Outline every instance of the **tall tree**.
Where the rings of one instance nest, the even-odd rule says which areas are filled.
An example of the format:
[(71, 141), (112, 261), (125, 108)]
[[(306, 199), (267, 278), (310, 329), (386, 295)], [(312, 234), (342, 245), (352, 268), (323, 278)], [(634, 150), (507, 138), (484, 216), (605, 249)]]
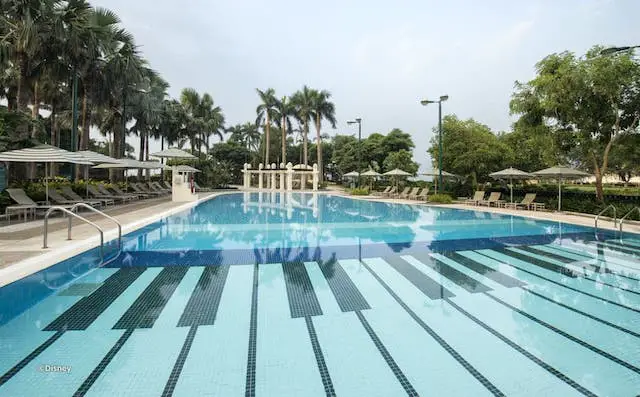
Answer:
[(287, 162), (286, 150), (287, 138), (287, 132), (292, 130), (291, 121), (291, 117), (295, 116), (295, 107), (293, 103), (289, 98), (285, 96), (277, 102), (277, 111), (280, 117), (281, 141), (281, 161), (279, 162), (286, 164)]
[(317, 150), (318, 168), (320, 172), (319, 177), (320, 182), (322, 182), (324, 178), (324, 171), (322, 159), (323, 159), (322, 152), (322, 134), (321, 136), (322, 121), (326, 120), (331, 124), (332, 128), (336, 129), (335, 106), (330, 100), (331, 96), (329, 91), (323, 90), (314, 92), (312, 99), (312, 114), (315, 122), (316, 132), (316, 144)]
[(311, 122), (313, 115), (314, 95), (315, 95), (314, 91), (305, 85), (302, 89), (296, 92), (292, 96), (292, 103), (294, 104), (296, 113), (295, 117), (302, 126), (303, 150), (303, 164), (308, 166), (308, 143), (309, 123)]
[(278, 113), (277, 109), (278, 105), (278, 101), (275, 95), (275, 89), (269, 88), (263, 91), (258, 89), (256, 89), (261, 102), (256, 109), (257, 116), (256, 123), (258, 126), (262, 125), (264, 130), (265, 138), (265, 148), (264, 165), (269, 164), (270, 130), (272, 121), (278, 119)]
[[(610, 153), (617, 139), (625, 133), (634, 132), (638, 126), (640, 103), (640, 64), (631, 54), (625, 53), (612, 56), (600, 56), (601, 47), (597, 46), (588, 51), (585, 58), (576, 57), (573, 53), (567, 52), (547, 56), (536, 65), (537, 77), (526, 83), (517, 83), (511, 104), (511, 112), (522, 117), (530, 117), (529, 112), (537, 112), (543, 114), (542, 123), (550, 128), (560, 143), (560, 147), (578, 164), (594, 173), (596, 181), (596, 193), (598, 200), (603, 201), (604, 196), (602, 180), (608, 169)], [(532, 109), (531, 102), (537, 105)]]

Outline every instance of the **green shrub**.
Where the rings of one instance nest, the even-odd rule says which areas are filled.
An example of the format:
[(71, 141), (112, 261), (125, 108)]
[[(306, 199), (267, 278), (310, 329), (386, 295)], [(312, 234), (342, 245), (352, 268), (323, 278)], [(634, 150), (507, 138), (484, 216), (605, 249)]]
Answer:
[(451, 196), (447, 194), (435, 194), (428, 197), (428, 202), (430, 203), (447, 204), (451, 204), (453, 201)]
[(369, 195), (369, 190), (366, 188), (354, 188), (349, 191), (350, 195), (361, 196), (365, 196)]

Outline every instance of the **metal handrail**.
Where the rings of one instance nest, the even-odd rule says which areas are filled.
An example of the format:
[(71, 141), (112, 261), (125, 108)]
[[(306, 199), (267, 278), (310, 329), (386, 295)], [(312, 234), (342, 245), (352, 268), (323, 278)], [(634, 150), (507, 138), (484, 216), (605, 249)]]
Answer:
[(621, 218), (619, 224), (619, 231), (622, 232), (623, 230), (623, 224), (624, 220), (636, 210), (638, 210), (638, 211), (640, 215), (640, 207), (634, 207)]
[(616, 207), (612, 204), (611, 204), (605, 208), (596, 215), (595, 220), (595, 229), (599, 228), (598, 227), (598, 221), (601, 215), (605, 213), (608, 209), (613, 209), (614, 219), (614, 228), (617, 224), (617, 211)]
[[(46, 213), (44, 219), (43, 248), (48, 248), (47, 244), (48, 230), (48, 219), (51, 213), (58, 211), (65, 213), (71, 217), (74, 217), (94, 227), (99, 231), (100, 235), (100, 254), (101, 260), (104, 260), (104, 232), (102, 228), (96, 224), (77, 214), (63, 207), (58, 206), (54, 206), (49, 209)], [(71, 240), (71, 227), (68, 230), (68, 240)]]
[[(77, 203), (72, 206), (70, 210), (74, 212), (79, 207), (85, 208), (90, 210), (112, 221), (117, 224), (118, 230), (118, 248), (121, 249), (122, 247), (122, 226), (120, 222), (114, 218), (95, 208), (85, 203)], [(69, 218), (68, 225), (68, 235), (71, 236), (72, 218)]]

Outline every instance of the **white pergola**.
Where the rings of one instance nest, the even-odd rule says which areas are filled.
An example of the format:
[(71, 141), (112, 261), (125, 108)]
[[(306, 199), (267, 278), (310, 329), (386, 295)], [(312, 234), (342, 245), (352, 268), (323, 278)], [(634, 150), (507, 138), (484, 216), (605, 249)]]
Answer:
[[(310, 166), (305, 166), (301, 165), (295, 166), (291, 163), (285, 165), (280, 163), (280, 168), (276, 167), (275, 163), (264, 166), (261, 162), (257, 169), (252, 169), (250, 164), (245, 163), (242, 171), (243, 175), (243, 188), (247, 190), (256, 188), (259, 190), (273, 190), (294, 191), (293, 185), (294, 179), (299, 178), (300, 184), (300, 190), (305, 190), (307, 177), (311, 177), (313, 186), (312, 190), (317, 192), (319, 180), (319, 172), (317, 164)], [(251, 185), (254, 176), (257, 176), (257, 187)]]

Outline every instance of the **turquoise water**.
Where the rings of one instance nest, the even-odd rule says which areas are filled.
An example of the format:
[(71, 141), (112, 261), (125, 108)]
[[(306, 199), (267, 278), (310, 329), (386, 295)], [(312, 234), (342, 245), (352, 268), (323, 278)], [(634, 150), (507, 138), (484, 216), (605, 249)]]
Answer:
[(220, 196), (126, 236), (125, 251), (105, 266), (97, 267), (95, 252), (89, 252), (0, 289), (0, 396), (200, 396), (320, 396), (325, 395), (370, 396), (428, 395), (441, 396), (570, 396), (577, 395), (636, 396), (640, 391), (640, 235), (595, 234), (591, 228), (471, 211), (371, 202), (327, 195), (237, 194)]

